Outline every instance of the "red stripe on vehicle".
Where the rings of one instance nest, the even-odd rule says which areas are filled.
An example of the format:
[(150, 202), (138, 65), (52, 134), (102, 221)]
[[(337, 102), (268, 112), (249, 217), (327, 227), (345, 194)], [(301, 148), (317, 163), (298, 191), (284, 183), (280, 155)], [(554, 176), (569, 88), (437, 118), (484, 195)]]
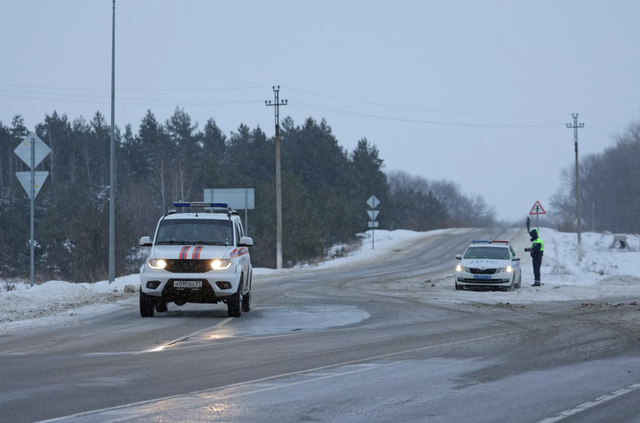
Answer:
[(192, 255), (192, 259), (198, 259), (200, 258), (200, 254), (203, 248), (203, 246), (198, 246), (196, 247), (195, 247)]
[(180, 253), (179, 259), (187, 259), (189, 249), (191, 248), (190, 246), (187, 246), (183, 247)]

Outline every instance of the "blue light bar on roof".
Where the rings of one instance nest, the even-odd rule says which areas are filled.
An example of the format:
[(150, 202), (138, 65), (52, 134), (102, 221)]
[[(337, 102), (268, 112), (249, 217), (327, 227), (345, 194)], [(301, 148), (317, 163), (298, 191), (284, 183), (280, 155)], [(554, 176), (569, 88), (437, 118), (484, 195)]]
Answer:
[(173, 205), (175, 207), (199, 207), (222, 208), (229, 208), (229, 207), (228, 203), (217, 203), (195, 202), (174, 202)]

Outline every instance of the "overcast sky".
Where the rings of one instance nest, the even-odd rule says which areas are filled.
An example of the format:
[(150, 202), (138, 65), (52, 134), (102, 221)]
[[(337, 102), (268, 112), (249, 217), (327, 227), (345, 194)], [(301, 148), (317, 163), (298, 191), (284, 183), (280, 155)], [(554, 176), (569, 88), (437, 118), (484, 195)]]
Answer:
[[(264, 100), (273, 100), (272, 85), (281, 85), (280, 98), (289, 100), (280, 117), (291, 116), (298, 125), (308, 117), (327, 120), (340, 144), (350, 152), (365, 137), (380, 150), (387, 171), (400, 170), (432, 180), (445, 179), (457, 182), (466, 195), (481, 195), (501, 219), (525, 219), (537, 199), (548, 209), (549, 199), (561, 185), (560, 172), (575, 163), (573, 131), (565, 126), (576, 112), (585, 126), (579, 133), (579, 156), (602, 152), (640, 116), (640, 56), (638, 52), (640, 4), (639, 0), (513, 1), (341, 0), (293, 1), (120, 0), (116, 2), (116, 124), (122, 128), (130, 122), (135, 132), (148, 108), (162, 123), (180, 106), (201, 126), (211, 117), (227, 135), (243, 123), (254, 129), (258, 125), (271, 137), (274, 133), (273, 107), (265, 107)], [(14, 115), (21, 114), (30, 130), (54, 110), (73, 119), (82, 116), (89, 121), (98, 110), (110, 119), (112, 1), (108, 0), (4, 1), (0, 5), (0, 39), (2, 62), (0, 69), (0, 121), (9, 126)]]

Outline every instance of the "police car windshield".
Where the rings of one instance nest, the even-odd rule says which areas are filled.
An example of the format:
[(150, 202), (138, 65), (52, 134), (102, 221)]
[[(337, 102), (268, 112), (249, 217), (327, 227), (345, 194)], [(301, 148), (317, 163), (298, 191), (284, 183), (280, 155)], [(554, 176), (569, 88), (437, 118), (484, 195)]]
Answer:
[(160, 224), (156, 238), (156, 245), (186, 245), (190, 244), (205, 245), (231, 245), (233, 241), (232, 221), (227, 220), (201, 219), (165, 219)]
[(477, 246), (473, 247), (469, 247), (465, 253), (463, 259), (484, 259), (507, 260), (511, 259), (510, 258), (509, 248), (495, 247), (488, 247)]

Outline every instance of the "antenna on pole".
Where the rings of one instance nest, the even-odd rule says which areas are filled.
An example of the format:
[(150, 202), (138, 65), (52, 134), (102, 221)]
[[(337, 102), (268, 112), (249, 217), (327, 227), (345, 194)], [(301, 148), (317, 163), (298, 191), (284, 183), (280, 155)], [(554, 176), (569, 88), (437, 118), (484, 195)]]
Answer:
[(276, 162), (276, 200), (277, 222), (277, 269), (282, 269), (282, 218), (281, 195), (281, 176), (280, 153), (280, 137), (279, 114), (279, 106), (283, 106), (287, 105), (287, 100), (279, 101), (279, 86), (273, 86), (274, 96), (274, 100), (273, 104), (270, 100), (265, 101), (266, 106), (275, 106), (275, 132)]
[(582, 260), (581, 237), (580, 216), (580, 182), (579, 175), (578, 152), (578, 129), (584, 127), (584, 123), (577, 123), (578, 113), (572, 114), (573, 120), (573, 124), (567, 124), (567, 128), (574, 129), (575, 158), (575, 168), (576, 190), (577, 218), (577, 253), (578, 261), (581, 262)]

